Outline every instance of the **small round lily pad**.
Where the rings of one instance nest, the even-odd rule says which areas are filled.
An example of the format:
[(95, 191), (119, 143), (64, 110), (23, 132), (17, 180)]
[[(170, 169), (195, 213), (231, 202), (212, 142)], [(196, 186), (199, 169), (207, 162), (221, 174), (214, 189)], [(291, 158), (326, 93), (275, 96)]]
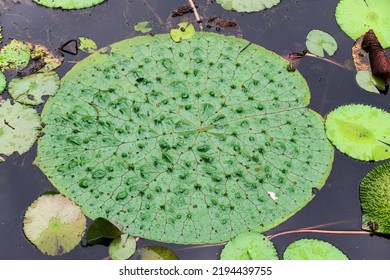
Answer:
[(16, 70), (21, 69), (27, 66), (30, 60), (30, 54), (31, 50), (28, 44), (24, 42), (19, 40), (13, 39), (7, 45), (3, 46), (0, 52), (0, 68), (3, 70), (7, 70), (12, 69)]
[(80, 242), (86, 227), (86, 219), (79, 207), (75, 205), (72, 201), (60, 194), (48, 194), (40, 197), (30, 205), (24, 215), (23, 228), (25, 234), (29, 241), (35, 245), (41, 252), (52, 256), (61, 255), (70, 251)]
[(18, 103), (12, 104), (8, 98), (0, 107), (0, 154), (9, 155), (15, 152), (22, 154), (29, 150), (37, 138), (41, 128), (40, 123), (40, 118), (38, 112), (34, 109)]
[(331, 56), (336, 52), (337, 48), (337, 43), (333, 37), (329, 34), (321, 30), (314, 29), (309, 32), (306, 38), (306, 44), (308, 51), (320, 57), (324, 57), (324, 51), (330, 56)]
[(221, 4), (224, 9), (229, 10), (234, 10), (238, 12), (253, 12), (260, 11), (265, 9), (270, 8), (280, 3), (280, 0), (217, 0), (217, 3)]
[(138, 251), (138, 255), (140, 260), (179, 260), (178, 256), (169, 248), (160, 246), (147, 246), (140, 248)]
[(153, 29), (150, 27), (149, 26), (150, 23), (148, 21), (138, 22), (134, 27), (134, 30), (137, 31), (144, 33), (147, 33)]
[(348, 260), (348, 258), (343, 252), (333, 245), (327, 242), (321, 240), (311, 239), (301, 239), (294, 242), (287, 247), (283, 255), (283, 260)]
[(110, 243), (109, 248), (109, 253), (112, 259), (117, 260), (125, 260), (131, 257), (134, 253), (136, 249), (136, 242), (135, 238), (127, 234), (122, 234), (121, 236), (115, 239)]
[(259, 233), (253, 232), (245, 232), (238, 235), (228, 242), (225, 246), (221, 253), (220, 259), (225, 260), (278, 260), (277, 252), (272, 242), (265, 236)]
[(179, 42), (182, 40), (187, 40), (193, 37), (195, 33), (195, 29), (193, 25), (189, 23), (183, 22), (185, 23), (180, 23), (178, 24), (179, 28), (177, 29), (172, 29), (170, 32), (171, 38), (172, 38), (174, 42)]
[(385, 162), (375, 167), (369, 172), (364, 177), (360, 184), (360, 200), (363, 214), (362, 219), (362, 229), (385, 234), (390, 234), (390, 162)]
[(80, 36), (82, 37), (78, 37), (78, 39), (80, 43), (78, 47), (79, 50), (89, 53), (93, 53), (94, 52), (98, 49), (97, 48), (96, 42), (89, 38)]
[(22, 78), (15, 78), (11, 80), (8, 86), (8, 90), (10, 94), (17, 102), (28, 105), (36, 105), (41, 104), (45, 101), (40, 97), (54, 95), (57, 91), (59, 89), (60, 79), (56, 72), (42, 71)]
[(381, 109), (367, 105), (357, 104), (350, 104), (336, 108), (326, 116), (326, 132), (329, 139), (336, 147), (340, 151), (355, 159), (366, 161), (377, 161), (390, 158), (390, 114)]
[(389, 17), (390, 5), (390, 1), (384, 0), (340, 0), (335, 12), (335, 16), (338, 24), (345, 33), (354, 40), (358, 39), (361, 35), (365, 34), (368, 30), (373, 29), (384, 49), (390, 47), (390, 22)]
[(78, 1), (72, 0), (32, 0), (35, 2), (41, 5), (52, 8), (58, 8), (67, 10), (76, 9), (81, 9), (91, 7), (101, 3), (105, 1), (106, 0), (76, 0)]

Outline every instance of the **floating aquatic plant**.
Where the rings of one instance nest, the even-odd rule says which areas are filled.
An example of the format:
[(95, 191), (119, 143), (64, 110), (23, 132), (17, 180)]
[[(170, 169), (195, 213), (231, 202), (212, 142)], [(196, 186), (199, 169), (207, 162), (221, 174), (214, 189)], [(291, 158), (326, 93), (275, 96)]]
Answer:
[(0, 71), (0, 93), (1, 95), (4, 90), (6, 86), (6, 77), (3, 72)]
[(366, 161), (377, 161), (390, 158), (390, 128), (388, 124), (390, 123), (390, 114), (380, 109), (368, 105), (356, 104), (350, 104), (337, 108), (328, 114), (326, 120), (326, 130), (329, 140), (342, 152), (355, 159)]
[(48, 7), (53, 8), (58, 8), (67, 10), (76, 9), (81, 9), (91, 7), (101, 3), (105, 1), (106, 0), (76, 0), (78, 1), (70, 0), (32, 0), (38, 4)]
[(54, 95), (57, 91), (59, 87), (60, 82), (60, 78), (56, 72), (42, 71), (36, 73), (32, 75), (21, 78), (15, 78), (11, 80), (8, 87), (8, 91), (15, 101), (23, 104), (30, 105), (35, 105), (42, 104), (44, 101), (41, 96), (49, 96)]
[(286, 70), (288, 62), (277, 55), (255, 44), (248, 46), (249, 41), (210, 33), (197, 33), (191, 39), (175, 43), (169, 35), (143, 36), (122, 41), (100, 50), (77, 64), (63, 79), (58, 93), (47, 101), (41, 116), (45, 124), (43, 137), (39, 141), (36, 163), (58, 190), (76, 202), (90, 218), (104, 217), (123, 226), (123, 232), (149, 239), (175, 243), (219, 243), (247, 230), (264, 231), (279, 224), (298, 211), (312, 199), (312, 188), (321, 188), (329, 174), (333, 158), (333, 149), (326, 137), (323, 120), (318, 114), (306, 108), (310, 95), (306, 82), (298, 71), (290, 72)]
[(86, 37), (78, 37), (78, 39), (80, 43), (78, 47), (79, 50), (89, 53), (92, 53), (96, 51), (97, 50), (97, 46), (95, 42), (91, 39)]
[(24, 215), (23, 228), (25, 234), (29, 241), (35, 245), (41, 252), (52, 256), (61, 255), (70, 251), (80, 242), (86, 227), (86, 219), (79, 207), (67, 198), (59, 194), (45, 194), (40, 197), (30, 205)]
[(390, 234), (390, 162), (385, 162), (375, 167), (369, 172), (364, 177), (360, 184), (360, 200), (363, 214), (362, 219), (363, 223), (362, 228), (371, 231), (386, 234)]
[(7, 156), (12, 154), (15, 152), (22, 154), (28, 151), (36, 140), (40, 131), (40, 118), (36, 110), (20, 104), (19, 103), (11, 104), (10, 99), (8, 99), (0, 106), (0, 153)]
[(193, 25), (189, 23), (183, 22), (185, 23), (180, 23), (178, 24), (179, 28), (177, 29), (172, 29), (170, 32), (171, 37), (175, 42), (179, 42), (182, 40), (187, 40), (191, 38), (195, 35), (195, 29)]
[(283, 255), (283, 260), (348, 260), (348, 258), (343, 252), (333, 245), (327, 242), (321, 240), (311, 239), (300, 239), (290, 244), (286, 249)]
[(272, 242), (265, 236), (259, 233), (253, 232), (245, 232), (238, 235), (228, 242), (225, 246), (221, 253), (220, 259), (224, 260), (278, 260), (277, 252)]
[[(46, 47), (42, 45), (36, 44), (38, 45), (30, 45), (31, 53), (31, 62), (36, 62), (34, 63), (42, 64), (40, 68), (36, 70), (38, 70), (43, 69), (41, 70), (50, 71), (54, 70), (57, 68), (62, 64), (64, 58), (55, 53), (51, 51)], [(33, 65), (32, 68), (39, 68), (37, 67)]]
[(147, 246), (140, 248), (138, 251), (138, 259), (143, 260), (179, 260), (178, 256), (170, 249), (165, 247), (159, 246)]
[(143, 21), (138, 23), (134, 26), (134, 30), (137, 31), (144, 33), (147, 33), (151, 31), (153, 29), (148, 25), (151, 24), (147, 21)]
[(361, 35), (365, 34), (368, 30), (373, 29), (383, 47), (386, 48), (390, 47), (390, 23), (388, 13), (390, 9), (390, 1), (376, 0), (341, 0), (337, 6), (335, 14), (337, 22), (343, 31), (354, 40), (358, 39)]
[(95, 219), (88, 228), (86, 235), (86, 239), (88, 244), (91, 245), (95, 245), (101, 243), (105, 243), (106, 240), (109, 240), (110, 242), (115, 239), (121, 237), (122, 233), (117, 226), (116, 226), (106, 219), (101, 217)]
[(109, 253), (111, 258), (115, 260), (125, 260), (129, 258), (135, 253), (136, 247), (136, 241), (134, 237), (130, 236), (127, 234), (123, 234), (119, 237), (118, 237), (111, 242), (109, 246)]
[(324, 57), (324, 51), (330, 56), (331, 56), (336, 52), (337, 48), (337, 43), (333, 37), (329, 34), (321, 30), (320, 30), (315, 29), (310, 31), (307, 35), (306, 40), (306, 44), (308, 51), (320, 57)]
[(358, 71), (356, 75), (356, 81), (361, 88), (367, 91), (375, 93), (380, 93), (378, 89), (384, 90), (385, 89), (385, 85), (383, 81), (379, 78), (373, 75), (371, 72), (367, 71)]
[(0, 68), (3, 70), (10, 70), (8, 69), (18, 70), (23, 68), (27, 66), (30, 60), (30, 48), (28, 44), (24, 42), (19, 40), (13, 39), (7, 45), (3, 46), (0, 50)]
[(234, 10), (240, 12), (255, 12), (270, 8), (280, 3), (280, 0), (217, 0), (216, 2), (222, 5), (223, 8), (229, 10)]

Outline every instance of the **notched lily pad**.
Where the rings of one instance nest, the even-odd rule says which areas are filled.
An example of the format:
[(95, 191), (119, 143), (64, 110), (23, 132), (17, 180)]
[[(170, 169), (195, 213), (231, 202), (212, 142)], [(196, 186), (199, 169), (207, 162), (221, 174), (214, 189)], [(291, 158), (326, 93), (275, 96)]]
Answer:
[(80, 43), (78, 47), (79, 50), (89, 53), (92, 53), (96, 51), (97, 50), (97, 46), (95, 42), (91, 39), (86, 37), (78, 37), (78, 39)]
[(371, 72), (367, 71), (358, 71), (356, 75), (356, 81), (361, 88), (367, 91), (380, 94), (379, 93), (381, 92), (377, 89), (384, 90), (385, 90), (386, 85), (385, 84), (381, 79), (373, 75)]
[(369, 172), (364, 177), (360, 184), (360, 200), (363, 214), (362, 219), (362, 229), (385, 234), (390, 234), (390, 162), (385, 162), (375, 167)]
[(38, 4), (48, 7), (53, 8), (58, 8), (67, 10), (76, 9), (81, 9), (91, 7), (101, 3), (105, 1), (106, 0), (76, 0), (78, 1), (72, 0), (32, 0)]
[(324, 51), (330, 56), (331, 56), (336, 52), (337, 48), (337, 43), (333, 37), (329, 34), (321, 30), (320, 30), (314, 29), (316, 30), (311, 30), (308, 34), (306, 38), (306, 44), (308, 51), (320, 57), (324, 57)]
[(28, 105), (35, 105), (42, 104), (44, 101), (41, 96), (50, 96), (55, 94), (59, 88), (60, 82), (60, 78), (56, 72), (41, 71), (32, 75), (21, 78), (15, 78), (10, 81), (8, 88), (10, 94), (17, 102)]
[(326, 130), (329, 140), (342, 152), (355, 159), (366, 161), (377, 161), (390, 158), (390, 129), (389, 125), (390, 121), (390, 114), (380, 109), (366, 105), (358, 104), (351, 104), (339, 107), (328, 114), (326, 118)]
[(127, 234), (122, 234), (121, 236), (116, 238), (110, 243), (109, 248), (109, 253), (112, 259), (115, 260), (124, 260), (128, 259), (135, 253), (136, 247), (136, 242), (135, 238)]
[(170, 249), (165, 247), (159, 246), (147, 246), (143, 247), (138, 250), (139, 259), (142, 260), (179, 260), (178, 256)]
[(222, 7), (228, 10), (234, 10), (238, 12), (255, 12), (270, 8), (280, 3), (280, 0), (217, 0), (216, 2), (222, 5)]
[(80, 208), (67, 198), (59, 194), (54, 195), (43, 195), (40, 197), (29, 206), (24, 216), (23, 227), (24, 232), (29, 241), (35, 245), (43, 253), (53, 256), (60, 255), (69, 252), (80, 242), (86, 227), (86, 219)]
[(390, 1), (376, 0), (341, 0), (337, 6), (335, 14), (337, 22), (343, 31), (354, 40), (357, 40), (361, 35), (365, 34), (368, 30), (373, 29), (383, 47), (386, 48), (390, 47), (390, 23), (389, 19)]
[(265, 236), (259, 233), (253, 232), (245, 232), (238, 235), (228, 242), (225, 246), (221, 253), (220, 259), (225, 260), (278, 260), (277, 252), (272, 242)]
[(144, 33), (147, 33), (151, 31), (153, 29), (147, 25), (151, 24), (148, 21), (138, 22), (134, 27), (134, 30), (137, 31)]
[(327, 242), (321, 240), (311, 239), (301, 239), (294, 242), (287, 247), (283, 255), (283, 260), (348, 260), (348, 258), (343, 252), (333, 245)]
[(29, 150), (37, 138), (41, 128), (40, 118), (36, 110), (25, 106), (19, 103), (11, 104), (10, 99), (8, 99), (0, 106), (0, 154), (8, 156), (16, 152), (23, 154)]
[(122, 232), (118, 229), (119, 228), (106, 219), (101, 217), (99, 217), (92, 222), (87, 231), (86, 236), (87, 243), (90, 245), (94, 245), (104, 243), (108, 240), (112, 240), (118, 238), (122, 235)]
[(286, 71), (288, 62), (277, 55), (255, 44), (248, 46), (248, 41), (212, 33), (195, 33), (191, 39), (175, 43), (168, 34), (136, 37), (116, 43), (93, 54), (76, 65), (62, 80), (60, 90), (46, 102), (42, 115), (45, 124), (43, 137), (39, 139), (36, 163), (56, 187), (76, 202), (92, 219), (103, 217), (124, 226), (122, 231), (133, 236), (173, 243), (195, 244), (224, 242), (244, 231), (265, 231), (279, 224), (298, 211), (311, 200), (313, 187), (321, 188), (329, 174), (333, 158), (333, 148), (326, 136), (322, 117), (306, 108), (310, 95), (307, 84), (298, 71), (292, 72)]
[(13, 39), (6, 45), (1, 48), (0, 53), (0, 68), (3, 70), (7, 70), (11, 69), (16, 70), (21, 69), (27, 66), (30, 60), (30, 48), (28, 44), (24, 42), (19, 40)]
[(187, 40), (193, 37), (195, 33), (195, 29), (193, 25), (185, 22), (186, 23), (180, 23), (178, 24), (179, 28), (177, 29), (172, 29), (170, 32), (171, 38), (172, 38), (174, 42), (179, 42), (183, 40)]

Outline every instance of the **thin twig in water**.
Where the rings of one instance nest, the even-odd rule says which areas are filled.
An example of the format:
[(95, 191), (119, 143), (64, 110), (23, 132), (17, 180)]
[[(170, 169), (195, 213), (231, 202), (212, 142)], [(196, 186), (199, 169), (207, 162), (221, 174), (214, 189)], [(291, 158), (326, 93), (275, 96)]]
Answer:
[(360, 234), (363, 235), (369, 235), (373, 234), (373, 232), (363, 231), (335, 230), (322, 230), (304, 229), (300, 229), (296, 230), (292, 230), (279, 233), (268, 236), (270, 240), (276, 237), (277, 237), (290, 234), (301, 233), (310, 233), (329, 234), (333, 234), (352, 235)]
[(311, 57), (319, 59), (325, 61), (342, 68), (345, 68), (345, 66), (339, 63), (326, 58), (320, 57), (316, 55), (312, 54), (308, 52), (304, 55), (307, 57)]
[(188, 1), (190, 5), (193, 10), (194, 15), (198, 24), (199, 24), (199, 28), (202, 32), (203, 30), (203, 28), (202, 21), (199, 15), (195, 5), (193, 1), (194, 0), (188, 0)]

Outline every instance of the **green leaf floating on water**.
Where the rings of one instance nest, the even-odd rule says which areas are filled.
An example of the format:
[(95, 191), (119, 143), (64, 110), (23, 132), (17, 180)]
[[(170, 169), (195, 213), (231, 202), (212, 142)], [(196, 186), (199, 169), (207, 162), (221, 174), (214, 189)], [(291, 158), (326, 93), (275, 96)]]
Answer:
[(0, 154), (3, 154), (7, 156), (12, 154), (15, 152), (22, 154), (28, 151), (34, 143), (38, 136), (40, 129), (40, 118), (36, 110), (17, 103), (12, 105), (9, 98), (0, 106)]
[(246, 230), (264, 231), (274, 227), (294, 214), (311, 200), (313, 187), (321, 188), (329, 174), (333, 158), (333, 148), (327, 139), (322, 117), (306, 108), (310, 95), (306, 81), (298, 72), (287, 72), (288, 61), (254, 43), (242, 51), (249, 41), (211, 33), (197, 33), (190, 39), (175, 44), (169, 34), (137, 37), (116, 43), (91, 55), (77, 64), (62, 80), (60, 90), (46, 102), (42, 117), (45, 124), (44, 135), (39, 141), (36, 163), (59, 191), (74, 200), (91, 218), (104, 217), (123, 226), (122, 232), (148, 239), (177, 243), (217, 243), (225, 241)]
[(222, 7), (228, 10), (234, 10), (240, 12), (253, 12), (260, 11), (265, 9), (270, 8), (280, 3), (280, 0), (217, 0), (216, 2), (222, 5)]
[(53, 8), (58, 8), (67, 10), (76, 9), (81, 9), (91, 7), (101, 3), (105, 1), (106, 0), (76, 0), (78, 1), (72, 0), (32, 0), (38, 4), (48, 7)]
[(134, 30), (137, 31), (144, 33), (147, 33), (153, 29), (147, 25), (149, 25), (149, 22), (148, 21), (138, 22), (134, 27)]
[(144, 260), (179, 260), (179, 259), (175, 253), (170, 249), (165, 247), (159, 246), (146, 246), (142, 248), (138, 249), (139, 259)]
[(107, 239), (115, 239), (121, 236), (122, 232), (116, 226), (106, 219), (101, 217), (98, 217), (92, 222), (87, 231), (86, 235), (86, 239), (89, 245), (95, 245), (101, 243), (102, 243)]
[(129, 258), (135, 253), (136, 247), (136, 241), (134, 237), (130, 236), (127, 234), (123, 234), (119, 237), (118, 237), (111, 242), (109, 246), (109, 253), (110, 255), (113, 260), (125, 260)]
[(49, 95), (50, 96), (55, 94), (59, 88), (60, 80), (59, 76), (56, 72), (43, 71), (21, 78), (15, 78), (10, 81), (8, 88), (10, 94), (17, 102), (28, 105), (36, 105), (41, 104), (45, 101), (40, 97)]
[(362, 228), (366, 230), (372, 231), (385, 234), (390, 234), (390, 162), (385, 162), (375, 167), (369, 172), (364, 177), (360, 184), (360, 200), (363, 214), (362, 219), (363, 223)]
[(97, 46), (95, 42), (91, 39), (86, 37), (78, 37), (78, 39), (80, 43), (78, 47), (79, 50), (89, 53), (92, 53), (96, 51), (97, 50)]
[(283, 255), (283, 260), (348, 260), (347, 256), (335, 246), (327, 242), (321, 240), (311, 239), (301, 239), (294, 242), (287, 247)]
[(23, 224), (23, 229), (25, 234), (29, 241), (35, 245), (41, 252), (52, 256), (61, 255), (70, 251), (80, 242), (86, 227), (86, 219), (80, 208), (67, 198), (59, 194), (53, 195), (43, 195), (31, 204), (25, 213)]
[(185, 23), (180, 23), (178, 24), (179, 28), (177, 29), (172, 29), (170, 32), (171, 37), (173, 41), (178, 42), (185, 40), (191, 39), (195, 34), (195, 29), (193, 25), (189, 23), (183, 22)]
[(375, 77), (371, 72), (367, 71), (358, 71), (356, 75), (356, 80), (359, 86), (365, 90), (371, 92), (376, 93), (380, 93), (378, 89), (385, 90), (386, 85), (385, 84), (382, 79)]
[(0, 53), (0, 68), (3, 70), (7, 70), (12, 69), (16, 70), (21, 69), (27, 66), (30, 60), (30, 48), (28, 44), (22, 41), (14, 39), (6, 45), (1, 48)]
[(357, 40), (361, 35), (365, 34), (368, 30), (373, 29), (383, 48), (387, 48), (390, 47), (390, 22), (389, 17), (390, 5), (390, 1), (376, 0), (340, 0), (335, 13), (337, 22), (343, 31), (354, 40)]
[(324, 57), (324, 50), (330, 56), (331, 56), (336, 52), (337, 48), (337, 43), (333, 37), (327, 33), (323, 31), (314, 29), (316, 30), (311, 30), (308, 34), (306, 38), (306, 44), (308, 51), (318, 56), (323, 57)]
[(1, 95), (4, 90), (6, 86), (6, 77), (3, 72), (0, 71), (0, 93)]
[(366, 161), (377, 161), (390, 158), (390, 129), (389, 125), (390, 121), (390, 114), (380, 109), (366, 105), (358, 104), (349, 104), (338, 108), (329, 113), (326, 119), (326, 130), (329, 140), (342, 152), (355, 159)]
[(272, 242), (265, 236), (259, 233), (253, 232), (245, 232), (238, 235), (228, 242), (225, 246), (221, 253), (220, 259), (225, 260), (279, 260), (277, 252)]

